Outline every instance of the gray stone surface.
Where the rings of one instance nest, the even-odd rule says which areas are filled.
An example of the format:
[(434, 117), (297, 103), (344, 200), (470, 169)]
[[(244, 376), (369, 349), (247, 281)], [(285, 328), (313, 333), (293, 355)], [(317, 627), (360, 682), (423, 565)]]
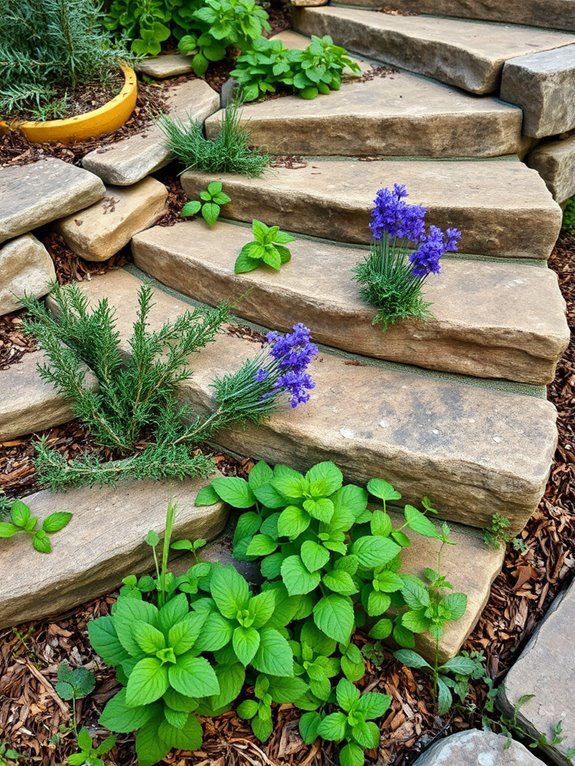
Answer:
[(131, 187), (107, 187), (105, 197), (93, 206), (57, 222), (56, 228), (63, 236), (68, 246), (83, 258), (92, 261), (105, 261), (127, 245), (133, 235), (153, 225), (164, 214), (168, 193), (167, 188), (161, 183), (153, 178), (146, 178)]
[(51, 157), (30, 164), (9, 166), (0, 169), (0, 243), (6, 240), (28, 232), (44, 224), (75, 212), (91, 205), (104, 196), (105, 190), (102, 181), (95, 175), (74, 165)]
[(165, 54), (155, 57), (146, 58), (136, 63), (135, 67), (137, 71), (150, 77), (157, 79), (163, 79), (179, 75), (191, 73), (191, 57), (180, 54)]
[(297, 30), (306, 34), (331, 35), (335, 42), (352, 50), (401, 67), (478, 94), (497, 92), (502, 68), (507, 59), (572, 43), (574, 36), (565, 33), (520, 26), (495, 25), (484, 22), (439, 17), (394, 15), (353, 8), (325, 6), (317, 8), (294, 8), (294, 25)]
[[(115, 143), (89, 153), (82, 159), (83, 166), (102, 178), (106, 183), (121, 186), (128, 186), (136, 183), (167, 164), (171, 157), (164, 134), (158, 125), (154, 124), (144, 129), (141, 133), (130, 136)], [(182, 83), (171, 86), (168, 92), (168, 113), (184, 122), (201, 121), (219, 108), (219, 96), (204, 80), (192, 79)]]
[(0, 581), (0, 628), (35, 620), (67, 610), (110, 591), (119, 585), (124, 576), (146, 572), (153, 566), (152, 549), (143, 541), (150, 528), (161, 534), (164, 530), (167, 506), (171, 500), (178, 506), (173, 536), (173, 540), (203, 537), (210, 540), (220, 533), (226, 522), (227, 512), (221, 502), (213, 506), (197, 508), (194, 504), (197, 491), (207, 482), (203, 478), (178, 482), (127, 482), (115, 487), (80, 488), (61, 493), (42, 491), (24, 498), (34, 515), (41, 519), (56, 511), (71, 511), (73, 517), (66, 529), (52, 537), (53, 552), (40, 558), (26, 537), (21, 535), (3, 541), (1, 550), (2, 574)]
[(423, 322), (401, 321), (384, 333), (371, 323), (375, 311), (363, 302), (351, 274), (352, 267), (364, 259), (366, 250), (336, 246), (325, 242), (299, 239), (290, 245), (293, 260), (278, 272), (260, 268), (248, 274), (234, 275), (234, 262), (241, 248), (253, 237), (249, 228), (221, 221), (211, 230), (200, 220), (179, 223), (172, 227), (155, 227), (139, 234), (131, 241), (135, 265), (165, 284), (200, 301), (214, 305), (232, 300), (239, 316), (286, 331), (299, 321), (311, 328), (315, 338), (326, 345), (367, 356), (482, 377), (497, 377), (538, 384), (551, 383), (557, 362), (570, 340), (563, 301), (554, 271), (536, 266), (445, 258), (441, 275), (426, 281), (424, 298), (432, 303), (433, 317)]
[(538, 171), (543, 178), (554, 197), (560, 203), (564, 202), (575, 194), (575, 133), (564, 139), (541, 144), (530, 153), (527, 158), (527, 164)]
[(542, 748), (550, 760), (560, 766), (572, 766), (573, 761), (566, 756), (567, 749), (575, 748), (575, 705), (573, 691), (575, 684), (575, 652), (573, 640), (573, 628), (575, 624), (575, 581), (553, 603), (543, 621), (505, 678), (498, 699), (501, 707), (507, 715), (512, 715), (521, 697), (528, 694), (535, 695), (519, 708), (517, 715), (518, 724), (537, 740), (543, 734), (551, 741), (553, 737), (553, 728), (560, 722), (564, 739), (560, 744), (546, 746)]
[(30, 233), (7, 242), (0, 249), (0, 316), (22, 307), (19, 298), (25, 295), (41, 297), (47, 293), (51, 285), (56, 279), (54, 264), (45, 246)]
[(413, 766), (544, 766), (544, 763), (522, 744), (513, 740), (509, 741), (506, 736), (488, 731), (481, 731), (473, 729), (454, 734), (438, 741), (414, 762)]
[[(410, 195), (409, 201), (428, 207), (428, 221), (442, 227), (457, 226), (462, 232), (460, 252), (499, 256), (546, 258), (550, 255), (560, 230), (562, 215), (540, 176), (517, 160), (415, 160), (393, 159), (369, 162), (327, 159), (315, 159), (296, 169), (277, 167), (266, 170), (263, 176), (253, 179), (231, 174), (219, 175), (233, 201), (224, 208), (224, 217), (251, 222), (253, 218), (290, 230), (325, 238), (355, 243), (370, 243), (369, 219), (377, 189), (399, 183), (405, 184)], [(193, 198), (206, 186), (213, 176), (190, 171), (182, 175), (182, 187)]]
[(526, 55), (506, 61), (504, 66), (501, 85), (501, 99), (519, 105), (524, 111), (523, 131), (525, 135), (538, 138), (556, 135), (575, 128), (575, 44), (554, 50)]
[[(424, 494), (436, 501), (441, 517), (484, 528), (496, 511), (510, 518), (513, 532), (522, 528), (539, 503), (544, 490), (556, 443), (555, 410), (550, 402), (538, 398), (426, 373), (354, 362), (323, 352), (313, 363), (310, 371), (316, 382), (311, 401), (304, 406), (279, 412), (262, 424), (218, 433), (217, 442), (235, 452), (303, 468), (328, 457), (340, 465), (348, 479), (363, 482), (374, 476), (383, 475), (400, 489), (406, 501), (418, 503)], [(191, 358), (194, 376), (180, 386), (180, 396), (202, 414), (213, 408), (212, 378), (238, 369), (246, 358), (258, 354), (261, 344), (223, 331), (212, 344)], [(136, 318), (138, 278), (118, 270), (80, 285), (92, 301), (106, 295), (117, 310), (119, 331), (126, 339)], [(187, 309), (187, 304), (157, 290), (149, 326), (156, 327)]]

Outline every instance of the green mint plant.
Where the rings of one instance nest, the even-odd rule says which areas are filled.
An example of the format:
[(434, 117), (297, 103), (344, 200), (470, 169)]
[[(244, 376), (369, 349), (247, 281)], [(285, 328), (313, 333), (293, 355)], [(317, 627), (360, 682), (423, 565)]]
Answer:
[(109, 753), (115, 745), (117, 737), (113, 735), (108, 736), (103, 742), (95, 746), (92, 738), (88, 730), (84, 727), (77, 733), (77, 745), (80, 751), (67, 757), (67, 764), (70, 766), (106, 766), (106, 761), (100, 757)]
[(285, 245), (296, 240), (294, 236), (280, 230), (279, 226), (268, 226), (255, 218), (252, 222), (252, 232), (254, 236), (254, 240), (244, 245), (235, 263), (235, 273), (240, 274), (249, 272), (264, 264), (277, 271), (291, 259), (291, 252)]
[(264, 742), (271, 736), (273, 729), (272, 703), (287, 704), (299, 699), (307, 690), (307, 685), (299, 678), (280, 678), (259, 674), (256, 678), (254, 688), (254, 699), (246, 699), (238, 705), (236, 712), (239, 717), (250, 722), (253, 733), (260, 741)]
[(287, 48), (281, 40), (262, 38), (254, 40), (251, 47), (247, 50), (237, 59), (235, 68), (230, 75), (236, 79), (244, 101), (251, 102), (262, 96), (277, 92), (279, 86), (290, 88), (293, 84), (293, 59), (295, 51)]
[(351, 59), (344, 48), (334, 44), (332, 38), (327, 35), (323, 37), (312, 35), (311, 42), (305, 49), (296, 51), (293, 56), (293, 87), (297, 95), (306, 99), (316, 98), (320, 94), (328, 95), (332, 90), (338, 90), (341, 86), (341, 77), (343, 70), (347, 68), (354, 72), (360, 72), (360, 65)]
[(38, 518), (33, 516), (29, 507), (22, 500), (16, 500), (11, 503), (9, 514), (9, 521), (0, 521), (0, 538), (9, 538), (19, 534), (27, 534), (31, 539), (34, 549), (41, 553), (52, 553), (52, 543), (50, 539), (50, 535), (57, 533), (66, 527), (72, 518), (72, 514), (67, 512), (55, 512), (46, 517), (40, 526)]
[(57, 681), (55, 685), (55, 689), (62, 700), (69, 700), (74, 702), (87, 696), (95, 689), (95, 677), (94, 673), (82, 667), (76, 668), (71, 668), (67, 661), (63, 661), (59, 666), (57, 674)]
[(523, 553), (528, 552), (528, 546), (519, 536), (515, 536), (510, 533), (511, 522), (509, 518), (495, 512), (492, 516), (490, 526), (482, 531), (483, 543), (489, 547), (496, 550), (510, 543), (512, 544), (514, 550)]
[(200, 192), (200, 200), (189, 201), (183, 206), (180, 214), (184, 217), (191, 217), (196, 215), (201, 212), (203, 218), (209, 227), (214, 226), (220, 216), (221, 208), (225, 205), (231, 202), (231, 198), (223, 192), (223, 183), (214, 181), (209, 184), (206, 190)]

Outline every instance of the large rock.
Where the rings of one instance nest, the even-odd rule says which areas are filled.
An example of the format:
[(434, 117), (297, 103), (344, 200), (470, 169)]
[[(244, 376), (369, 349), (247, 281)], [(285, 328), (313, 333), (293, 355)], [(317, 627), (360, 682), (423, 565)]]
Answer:
[(112, 590), (129, 574), (139, 574), (153, 567), (152, 549), (143, 541), (150, 528), (161, 534), (164, 529), (168, 502), (174, 502), (178, 508), (172, 539), (214, 538), (224, 527), (228, 513), (221, 502), (213, 506), (197, 508), (194, 504), (197, 492), (207, 481), (203, 479), (189, 479), (181, 482), (124, 482), (115, 487), (93, 487), (70, 490), (64, 493), (39, 492), (24, 499), (34, 515), (41, 519), (56, 511), (70, 511), (74, 515), (68, 526), (52, 538), (53, 553), (45, 555), (37, 554), (27, 537), (22, 535), (1, 541), (2, 574), (0, 582), (0, 628), (40, 619), (69, 609)]
[[(158, 125), (154, 124), (146, 128), (140, 133), (132, 135), (115, 143), (88, 153), (82, 160), (83, 166), (102, 178), (106, 183), (121, 186), (130, 186), (169, 163), (171, 156), (164, 133)], [(168, 94), (169, 106), (167, 111), (170, 116), (189, 124), (195, 121), (203, 122), (205, 118), (219, 108), (219, 96), (204, 80), (192, 79), (170, 87)]]
[(103, 183), (96, 175), (61, 160), (50, 157), (27, 165), (11, 166), (0, 169), (0, 242), (28, 232), (44, 224), (75, 212), (89, 206), (104, 196), (105, 190)]
[(567, 138), (542, 144), (528, 155), (527, 164), (538, 171), (543, 178), (556, 201), (562, 203), (575, 194), (575, 133)]
[[(315, 159), (296, 169), (284, 167), (271, 168), (260, 178), (251, 179), (231, 174), (218, 175), (232, 199), (222, 212), (225, 217), (246, 221), (257, 218), (269, 224), (310, 235), (354, 243), (370, 243), (369, 219), (377, 189), (398, 183), (405, 184), (410, 195), (409, 202), (427, 206), (429, 222), (442, 227), (455, 226), (462, 231), (460, 252), (499, 256), (545, 258), (549, 256), (559, 234), (562, 216), (560, 207), (553, 200), (540, 176), (515, 159), (480, 160), (413, 160), (393, 159), (369, 162), (328, 159)], [(182, 187), (193, 198), (213, 179), (209, 174), (188, 171), (182, 175)]]
[(414, 762), (413, 766), (544, 766), (543, 762), (539, 759), (522, 744), (503, 735), (487, 731), (480, 731), (475, 729), (457, 733), (440, 740), (430, 748)]
[(331, 35), (335, 42), (351, 50), (430, 77), (474, 93), (481, 94), (497, 92), (502, 68), (507, 59), (535, 52), (559, 47), (573, 42), (573, 36), (565, 33), (520, 26), (495, 25), (483, 22), (428, 16), (404, 16), (336, 6), (326, 6), (317, 8), (294, 8), (294, 27), (304, 34)]
[(152, 178), (147, 178), (131, 187), (107, 187), (105, 197), (93, 206), (57, 222), (56, 228), (63, 236), (68, 246), (84, 259), (92, 261), (103, 261), (108, 259), (128, 244), (133, 235), (153, 225), (164, 213), (168, 193), (167, 188), (160, 182)]
[[(572, 758), (567, 757), (566, 752), (575, 747), (575, 703), (573, 693), (575, 682), (575, 652), (573, 640), (573, 627), (575, 623), (575, 582), (555, 600), (543, 621), (504, 680), (498, 699), (504, 712), (511, 716), (517, 715), (518, 724), (537, 741), (544, 734), (549, 743), (541, 748), (551, 761), (562, 766), (572, 766)], [(562, 741), (551, 745), (558, 723), (561, 728)], [(527, 701), (520, 701), (524, 695), (534, 695)]]
[(251, 229), (221, 221), (212, 230), (200, 221), (178, 223), (173, 227), (155, 227), (136, 236), (131, 243), (135, 265), (165, 284), (200, 301), (214, 305), (231, 300), (238, 315), (285, 331), (300, 320), (310, 327), (316, 340), (329, 346), (372, 357), (482, 377), (505, 378), (539, 385), (553, 381), (556, 363), (568, 345), (570, 335), (565, 316), (565, 306), (554, 272), (544, 267), (503, 262), (469, 261), (462, 258), (444, 260), (441, 276), (428, 279), (424, 289), (425, 299), (431, 302), (432, 317), (425, 321), (400, 321), (386, 332), (370, 323), (376, 311), (362, 300), (351, 273), (352, 267), (362, 261), (367, 251), (333, 245), (327, 242), (299, 239), (290, 245), (293, 260), (278, 273), (264, 267), (247, 274), (234, 275), (234, 262), (243, 245), (252, 239)]
[(30, 233), (5, 243), (0, 249), (0, 316), (22, 307), (19, 298), (25, 295), (37, 297), (41, 297), (49, 291), (51, 285), (56, 279), (54, 264), (45, 246)]
[(179, 54), (164, 54), (159, 56), (147, 58), (137, 62), (135, 66), (138, 72), (156, 79), (163, 79), (179, 75), (187, 74), (191, 72), (191, 57)]
[(575, 44), (553, 50), (525, 55), (507, 61), (503, 70), (501, 86), (501, 99), (519, 105), (524, 111), (523, 131), (525, 135), (537, 138), (556, 135), (575, 128), (575, 100), (574, 96), (575, 68)]

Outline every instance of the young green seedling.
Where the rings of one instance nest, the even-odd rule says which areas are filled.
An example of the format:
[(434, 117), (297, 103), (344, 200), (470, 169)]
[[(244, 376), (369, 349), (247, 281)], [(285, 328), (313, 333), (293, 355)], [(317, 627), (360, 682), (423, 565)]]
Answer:
[(230, 202), (231, 198), (223, 192), (223, 186), (221, 182), (213, 182), (209, 183), (207, 189), (200, 192), (200, 200), (196, 200), (190, 201), (183, 206), (180, 214), (184, 217), (191, 217), (200, 213), (208, 225), (212, 227), (218, 220), (222, 207)]
[(244, 245), (235, 263), (235, 273), (239, 274), (249, 272), (264, 264), (269, 266), (275, 270), (279, 270), (283, 264), (287, 263), (291, 258), (291, 252), (285, 245), (295, 240), (295, 237), (280, 230), (279, 226), (268, 226), (255, 218), (252, 222), (252, 229), (254, 240)]
[(32, 539), (32, 544), (35, 550), (41, 553), (49, 553), (53, 550), (49, 536), (63, 529), (71, 520), (73, 514), (66, 512), (55, 512), (44, 519), (40, 528), (37, 528), (38, 518), (32, 515), (29, 507), (23, 501), (15, 500), (12, 504), (10, 511), (10, 522), (0, 522), (0, 538), (9, 538), (21, 533), (28, 534)]
[(80, 752), (70, 755), (67, 759), (68, 766), (106, 766), (106, 762), (99, 756), (105, 755), (114, 747), (117, 738), (113, 735), (108, 736), (101, 744), (95, 747), (91, 736), (89, 732), (86, 728), (82, 728), (77, 736), (77, 744)]

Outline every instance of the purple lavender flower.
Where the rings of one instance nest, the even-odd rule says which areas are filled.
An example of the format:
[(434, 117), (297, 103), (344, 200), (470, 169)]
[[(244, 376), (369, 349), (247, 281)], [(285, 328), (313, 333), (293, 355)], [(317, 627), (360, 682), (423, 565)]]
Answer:
[(441, 268), (440, 261), (445, 252), (457, 250), (457, 246), (461, 233), (455, 228), (447, 229), (445, 233), (438, 227), (433, 225), (429, 227), (429, 232), (422, 239), (418, 249), (410, 254), (409, 259), (412, 265), (411, 273), (415, 277), (424, 278), (431, 273), (439, 273)]
[(266, 380), (269, 376), (269, 372), (265, 369), (261, 368), (256, 372), (255, 377), (256, 382), (262, 382)]
[(289, 393), (291, 406), (295, 408), (298, 404), (307, 402), (310, 398), (307, 391), (314, 388), (313, 380), (306, 370), (312, 360), (318, 353), (318, 348), (310, 341), (310, 330), (302, 322), (293, 326), (293, 332), (283, 335), (271, 331), (266, 337), (270, 344), (269, 355), (276, 361), (278, 376), (273, 386), (277, 390)]
[(392, 238), (405, 239), (416, 243), (423, 236), (425, 228), (424, 222), (426, 211), (422, 206), (410, 205), (403, 201), (408, 195), (405, 185), (394, 184), (393, 190), (385, 188), (379, 190), (374, 201), (375, 206), (372, 212), (372, 219), (370, 224), (373, 240), (381, 240), (385, 234)]

